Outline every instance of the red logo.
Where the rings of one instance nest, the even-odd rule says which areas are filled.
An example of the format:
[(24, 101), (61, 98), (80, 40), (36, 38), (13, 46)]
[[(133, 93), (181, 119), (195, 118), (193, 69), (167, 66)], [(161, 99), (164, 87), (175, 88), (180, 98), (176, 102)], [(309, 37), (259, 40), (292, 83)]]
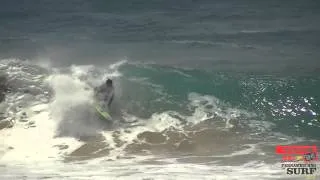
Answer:
[(299, 159), (297, 158), (299, 157), (303, 157), (302, 158), (306, 163), (307, 162), (315, 160), (318, 160), (318, 154), (317, 147), (314, 145), (310, 146), (292, 145), (277, 145), (275, 149), (276, 154), (282, 155), (282, 160), (285, 161), (294, 161), (301, 160), (301, 158)]

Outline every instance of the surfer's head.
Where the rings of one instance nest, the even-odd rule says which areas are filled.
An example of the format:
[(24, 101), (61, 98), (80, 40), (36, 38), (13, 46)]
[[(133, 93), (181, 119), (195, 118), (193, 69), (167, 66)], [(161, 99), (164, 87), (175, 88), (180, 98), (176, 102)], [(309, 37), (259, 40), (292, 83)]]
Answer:
[(108, 86), (112, 86), (112, 80), (111, 79), (107, 79), (106, 82), (107, 87)]

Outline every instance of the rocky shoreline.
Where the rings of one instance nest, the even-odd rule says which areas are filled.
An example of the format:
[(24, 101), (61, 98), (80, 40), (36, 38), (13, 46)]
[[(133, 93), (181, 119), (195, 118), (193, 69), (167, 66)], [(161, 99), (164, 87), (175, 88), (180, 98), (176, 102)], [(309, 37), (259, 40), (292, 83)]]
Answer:
[(12, 122), (8, 120), (6, 120), (5, 113), (6, 112), (4, 112), (6, 108), (3, 107), (5, 107), (4, 102), (5, 104), (6, 93), (9, 91), (7, 78), (4, 74), (0, 75), (0, 103), (1, 107), (0, 112), (0, 130), (5, 129), (3, 128), (8, 128), (12, 127)]
[(2, 103), (5, 99), (5, 95), (8, 90), (7, 77), (4, 75), (0, 75), (0, 103)]

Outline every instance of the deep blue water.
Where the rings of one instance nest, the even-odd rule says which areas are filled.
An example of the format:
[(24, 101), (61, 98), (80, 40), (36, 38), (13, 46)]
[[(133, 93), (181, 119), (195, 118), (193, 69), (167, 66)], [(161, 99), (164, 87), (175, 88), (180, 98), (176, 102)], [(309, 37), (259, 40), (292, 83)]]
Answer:
[(320, 4), (317, 0), (298, 1), (278, 1), (228, 0), (208, 1), (204, 0), (192, 1), (188, 0), (168, 1), (161, 0), (145, 1), (140, 0), (128, 1), (106, 1), (98, 0), (90, 1), (78, 0), (62, 1), (32, 0), (26, 1), (4, 1), (0, 8), (0, 58), (19, 58), (23, 59), (50, 58), (56, 65), (83, 64), (93, 63), (93, 64), (113, 62), (125, 58), (134, 61), (204, 68), (219, 70), (246, 71), (312, 71), (318, 71), (320, 66), (318, 62), (320, 42), (319, 35)]

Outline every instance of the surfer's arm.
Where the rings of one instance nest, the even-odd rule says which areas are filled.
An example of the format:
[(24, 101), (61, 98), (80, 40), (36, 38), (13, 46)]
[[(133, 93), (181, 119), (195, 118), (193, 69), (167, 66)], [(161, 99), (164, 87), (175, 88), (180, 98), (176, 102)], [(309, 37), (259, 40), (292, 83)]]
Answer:
[(112, 90), (108, 95), (106, 101), (108, 104), (108, 106), (110, 106), (113, 100), (114, 94), (114, 90)]
[(110, 106), (113, 100), (114, 95), (113, 95), (109, 98), (108, 102), (108, 106)]

